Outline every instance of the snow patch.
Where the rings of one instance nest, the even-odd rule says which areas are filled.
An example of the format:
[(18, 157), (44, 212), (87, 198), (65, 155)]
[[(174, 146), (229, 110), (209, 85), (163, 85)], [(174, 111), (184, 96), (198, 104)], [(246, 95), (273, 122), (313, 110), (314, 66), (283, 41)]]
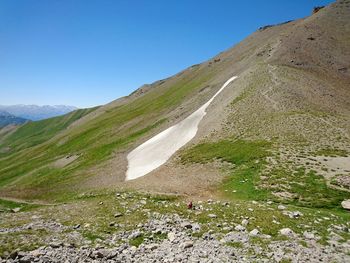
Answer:
[(131, 180), (136, 179), (145, 175), (157, 168), (166, 162), (175, 152), (194, 138), (198, 130), (198, 126), (203, 117), (206, 115), (206, 109), (218, 94), (238, 76), (234, 76), (227, 80), (217, 93), (206, 103), (189, 116), (177, 124), (161, 132), (139, 146), (129, 153), (127, 157), (128, 163), (128, 169), (126, 175), (126, 180)]

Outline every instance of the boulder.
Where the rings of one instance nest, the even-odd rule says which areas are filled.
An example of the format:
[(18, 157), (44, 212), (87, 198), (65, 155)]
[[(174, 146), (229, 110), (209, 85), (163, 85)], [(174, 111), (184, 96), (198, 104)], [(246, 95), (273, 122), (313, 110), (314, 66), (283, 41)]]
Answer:
[(192, 224), (190, 222), (184, 221), (186, 222), (182, 222), (181, 225), (182, 228), (191, 229), (192, 228)]
[(287, 236), (290, 237), (294, 235), (294, 232), (289, 228), (284, 228), (279, 231), (281, 235)]
[(11, 209), (11, 212), (16, 213), (20, 211), (22, 209), (20, 207), (16, 207), (16, 208)]
[(350, 199), (348, 199), (343, 201), (342, 200), (341, 205), (342, 207), (347, 210), (350, 210)]
[(259, 234), (259, 230), (258, 229), (254, 229), (248, 233), (250, 234), (248, 235), (253, 236), (257, 236)]
[(51, 242), (49, 245), (53, 248), (58, 248), (64, 245), (62, 244), (64, 243), (57, 241), (55, 242)]
[(285, 210), (287, 208), (283, 205), (278, 205), (278, 209), (281, 210)]
[(184, 241), (186, 242), (182, 242), (180, 245), (180, 248), (186, 249), (187, 248), (193, 247), (193, 243), (194, 245), (193, 241)]
[(118, 218), (116, 217), (120, 217), (124, 214), (120, 213), (116, 213), (114, 216), (114, 217)]
[(242, 226), (247, 226), (249, 222), (247, 219), (243, 219), (241, 223)]
[(305, 238), (310, 240), (315, 239), (315, 235), (313, 233), (305, 231), (303, 234), (303, 235)]
[(237, 225), (235, 228), (236, 231), (245, 231), (246, 228), (245, 227), (241, 225)]
[(172, 242), (175, 240), (176, 236), (174, 232), (169, 232), (167, 235), (169, 241)]

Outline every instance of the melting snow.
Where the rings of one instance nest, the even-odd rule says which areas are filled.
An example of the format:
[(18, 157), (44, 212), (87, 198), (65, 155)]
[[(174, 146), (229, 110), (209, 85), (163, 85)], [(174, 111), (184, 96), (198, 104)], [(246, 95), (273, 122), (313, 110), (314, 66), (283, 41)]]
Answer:
[(238, 77), (234, 76), (227, 80), (217, 93), (206, 103), (189, 116), (177, 124), (161, 132), (139, 146), (129, 153), (127, 157), (128, 161), (128, 169), (126, 175), (126, 180), (132, 180), (145, 175), (163, 164), (179, 149), (187, 143), (193, 138), (194, 138), (197, 132), (199, 123), (206, 114), (206, 109), (209, 105), (220, 92), (235, 79)]

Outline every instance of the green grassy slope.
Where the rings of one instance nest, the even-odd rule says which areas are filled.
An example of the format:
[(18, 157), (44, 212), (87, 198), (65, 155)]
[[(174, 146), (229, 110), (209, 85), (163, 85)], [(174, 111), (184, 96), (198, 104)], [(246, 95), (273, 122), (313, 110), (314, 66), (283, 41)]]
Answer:
[(88, 109), (82, 109), (74, 111), (65, 115), (51, 118), (40, 121), (30, 122), (24, 125), (18, 129), (1, 144), (2, 147), (6, 146), (10, 146), (11, 152), (18, 151), (25, 148), (31, 147), (46, 141), (58, 133), (66, 128), (72, 123), (77, 120), (96, 109), (97, 108), (92, 108)]
[[(94, 118), (72, 128), (67, 132), (58, 133), (79, 117), (79, 112), (63, 118), (55, 118), (40, 122), (36, 122), (23, 127), (6, 139), (2, 146), (11, 146), (11, 152), (2, 155), (0, 162), (0, 185), (2, 194), (36, 198), (44, 197), (59, 192), (64, 192), (66, 187), (78, 184), (80, 180), (86, 178), (89, 174), (89, 169), (98, 165), (111, 158), (114, 152), (123, 150), (130, 144), (166, 122), (165, 115), (177, 107), (186, 99), (191, 97), (209, 81), (214, 69), (202, 68), (192, 68), (174, 81), (170, 80), (169, 84), (165, 83), (128, 103), (111, 108)], [(54, 161), (72, 154), (79, 154), (79, 158), (72, 164), (65, 167), (57, 168), (52, 165)]]

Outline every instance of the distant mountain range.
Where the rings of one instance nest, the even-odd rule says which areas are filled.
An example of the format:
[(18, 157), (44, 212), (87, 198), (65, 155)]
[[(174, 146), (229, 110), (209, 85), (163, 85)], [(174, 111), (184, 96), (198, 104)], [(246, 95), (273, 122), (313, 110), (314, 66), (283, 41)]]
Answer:
[(57, 105), (53, 106), (47, 105), (42, 106), (34, 105), (24, 105), (20, 104), (22, 105), (11, 105), (7, 106), (3, 105), (0, 105), (0, 111), (4, 111), (8, 113), (17, 117), (33, 121), (45, 119), (65, 114), (77, 109), (77, 108), (73, 106), (61, 105)]
[(10, 124), (12, 124), (17, 125), (22, 124), (28, 121), (27, 119), (19, 117), (17, 117), (11, 114), (6, 111), (0, 110), (0, 128), (4, 127)]

